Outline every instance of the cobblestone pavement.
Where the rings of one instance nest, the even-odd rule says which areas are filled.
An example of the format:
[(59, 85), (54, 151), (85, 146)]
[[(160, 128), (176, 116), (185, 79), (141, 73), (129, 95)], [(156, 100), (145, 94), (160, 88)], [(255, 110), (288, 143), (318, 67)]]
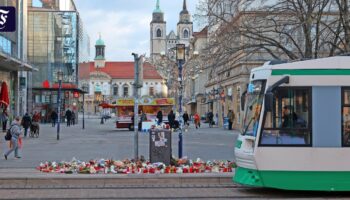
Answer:
[[(21, 159), (14, 159), (12, 153), (7, 160), (0, 156), (0, 168), (32, 168), (38, 165), (42, 161), (59, 161), (64, 160), (69, 161), (74, 157), (81, 160), (86, 160), (100, 158), (124, 159), (133, 157), (133, 132), (126, 130), (116, 130), (114, 120), (110, 119), (104, 124), (100, 124), (100, 120), (96, 118), (85, 119), (85, 130), (82, 130), (82, 123), (67, 128), (65, 124), (61, 124), (60, 140), (56, 141), (56, 128), (48, 124), (40, 124), (40, 138), (23, 138), (23, 147), (20, 151)], [(230, 131), (219, 128), (208, 128), (208, 124), (202, 124), (201, 128), (197, 130), (191, 125), (188, 131), (183, 134), (184, 148), (182, 153), (192, 159), (200, 158), (204, 160), (234, 160), (234, 147), (235, 141), (238, 135), (238, 131)], [(149, 137), (147, 133), (139, 133), (139, 155), (144, 155), (147, 159), (149, 156)], [(172, 137), (172, 151), (174, 156), (178, 156), (178, 134), (176, 131)], [(3, 137), (0, 137), (1, 155), (8, 148)]]

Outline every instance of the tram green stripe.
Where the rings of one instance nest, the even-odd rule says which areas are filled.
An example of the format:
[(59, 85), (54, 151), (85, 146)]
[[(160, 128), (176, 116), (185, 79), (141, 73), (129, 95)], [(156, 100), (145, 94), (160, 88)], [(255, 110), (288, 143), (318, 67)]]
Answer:
[(273, 188), (289, 190), (297, 190), (320, 191), (350, 191), (350, 171), (261, 171), (237, 167), (233, 181), (240, 184), (252, 186)]
[(319, 75), (350, 75), (350, 69), (276, 69), (272, 70), (272, 75), (278, 76), (279, 75)]

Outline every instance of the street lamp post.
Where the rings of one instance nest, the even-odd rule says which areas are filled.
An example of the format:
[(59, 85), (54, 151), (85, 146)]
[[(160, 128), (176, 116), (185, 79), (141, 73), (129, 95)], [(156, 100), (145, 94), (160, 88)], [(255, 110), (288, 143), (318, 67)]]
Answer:
[(185, 60), (185, 45), (183, 44), (177, 44), (176, 47), (176, 58), (178, 62), (178, 68), (179, 72), (178, 79), (180, 84), (179, 93), (179, 113), (180, 117), (179, 118), (180, 128), (178, 146), (178, 157), (181, 158), (183, 157), (183, 136), (182, 131), (183, 125), (181, 115), (182, 117), (182, 89), (183, 91), (182, 82), (183, 82), (182, 71), (183, 67), (181, 66), (184, 64)]
[(138, 103), (139, 99), (138, 94), (138, 89), (140, 88), (139, 79), (139, 62), (141, 58), (141, 55), (139, 58), (138, 54), (132, 53), (132, 54), (134, 57), (134, 79), (134, 159), (137, 160), (138, 158)]
[(62, 85), (63, 73), (62, 71), (58, 71), (57, 73), (58, 83), (59, 83), (57, 100), (58, 104), (57, 113), (58, 113), (57, 130), (57, 140), (61, 139), (60, 138), (60, 129), (61, 113), (61, 89)]
[(82, 129), (85, 129), (85, 93), (87, 89), (86, 85), (83, 85), (82, 90), (83, 88), (83, 105), (82, 109), (83, 113), (82, 125)]

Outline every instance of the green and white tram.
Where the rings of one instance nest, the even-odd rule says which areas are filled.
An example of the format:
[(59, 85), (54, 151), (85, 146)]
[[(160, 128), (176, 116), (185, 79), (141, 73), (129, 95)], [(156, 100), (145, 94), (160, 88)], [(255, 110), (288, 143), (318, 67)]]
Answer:
[(243, 130), (236, 143), (235, 152), (237, 167), (233, 180), (238, 183), (246, 185), (291, 190), (349, 191), (350, 191), (350, 56), (337, 56), (326, 58), (272, 65), (268, 63), (261, 67), (253, 69), (250, 76), (250, 83), (247, 90)]

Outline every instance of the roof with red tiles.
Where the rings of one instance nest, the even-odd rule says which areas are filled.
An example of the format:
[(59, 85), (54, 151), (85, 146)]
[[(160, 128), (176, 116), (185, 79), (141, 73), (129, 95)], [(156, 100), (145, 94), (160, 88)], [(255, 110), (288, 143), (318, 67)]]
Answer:
[[(112, 77), (112, 79), (134, 79), (134, 62), (105, 62), (105, 67), (103, 68), (99, 68), (98, 70), (105, 73)], [(90, 75), (91, 71), (92, 72), (98, 71), (97, 70), (94, 66), (94, 62), (89, 62), (87, 63), (80, 63), (79, 66), (79, 78), (82, 79), (88, 79)], [(146, 79), (162, 79), (162, 78), (157, 71), (155, 67), (148, 63), (144, 63), (143, 68), (143, 78)]]

